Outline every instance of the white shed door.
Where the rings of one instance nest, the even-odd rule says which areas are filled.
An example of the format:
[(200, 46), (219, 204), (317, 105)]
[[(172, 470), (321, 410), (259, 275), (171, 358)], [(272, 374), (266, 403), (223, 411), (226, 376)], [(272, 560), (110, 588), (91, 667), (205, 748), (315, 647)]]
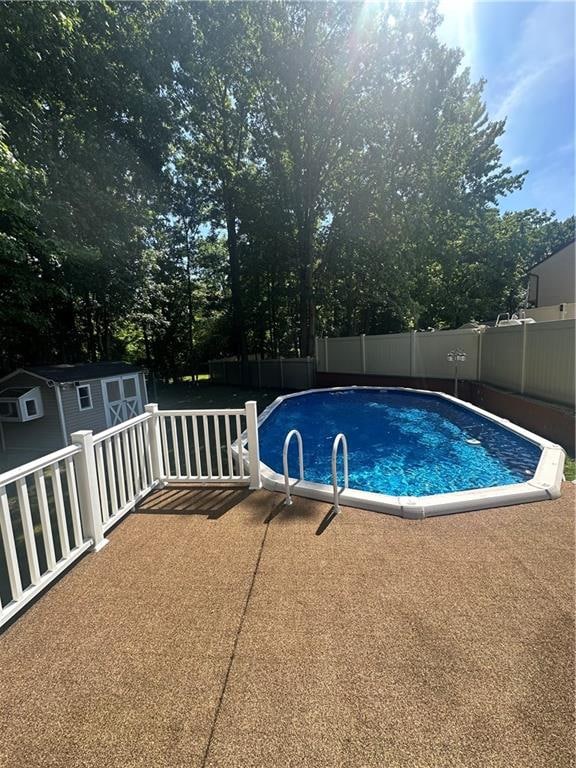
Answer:
[(138, 415), (142, 411), (138, 379), (138, 375), (126, 375), (102, 380), (102, 386), (107, 425), (111, 427)]

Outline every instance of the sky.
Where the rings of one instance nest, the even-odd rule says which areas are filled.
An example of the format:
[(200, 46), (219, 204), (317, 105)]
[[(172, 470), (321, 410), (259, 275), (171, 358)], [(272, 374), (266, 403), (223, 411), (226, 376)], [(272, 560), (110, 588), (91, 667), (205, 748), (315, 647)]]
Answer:
[(554, 212), (560, 220), (574, 214), (575, 204), (574, 105), (575, 71), (574, 48), (576, 3), (559, 0), (535, 2), (496, 0), (440, 0), (439, 11), (445, 17), (438, 33), (443, 42), (464, 51), (464, 65), (469, 66), (473, 80), (486, 79), (484, 94), (490, 119), (507, 118), (506, 131), (499, 141), (503, 151), (503, 162), (515, 172), (530, 171), (521, 190), (499, 200), (500, 210), (520, 210), (531, 207)]

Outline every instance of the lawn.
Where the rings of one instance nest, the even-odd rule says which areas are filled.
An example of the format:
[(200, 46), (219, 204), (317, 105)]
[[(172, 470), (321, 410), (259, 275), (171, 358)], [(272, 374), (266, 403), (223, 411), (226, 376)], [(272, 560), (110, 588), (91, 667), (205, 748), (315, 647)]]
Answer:
[(191, 382), (176, 384), (157, 385), (157, 392), (150, 391), (149, 396), (152, 401), (156, 397), (160, 409), (206, 409), (235, 408), (242, 407), (246, 401), (255, 400), (258, 404), (259, 413), (279, 396), (288, 392), (288, 390), (272, 389), (258, 389), (212, 384), (203, 381), (196, 385)]

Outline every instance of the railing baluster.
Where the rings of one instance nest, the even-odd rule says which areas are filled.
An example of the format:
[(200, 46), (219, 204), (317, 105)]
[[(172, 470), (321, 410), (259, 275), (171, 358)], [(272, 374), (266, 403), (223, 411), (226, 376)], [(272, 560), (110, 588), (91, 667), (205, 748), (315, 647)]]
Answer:
[(195, 459), (196, 469), (196, 476), (201, 479), (203, 475), (198, 431), (197, 416), (193, 414), (192, 419), (193, 438)]
[(127, 431), (123, 431), (121, 435), (124, 460), (126, 470), (125, 475), (127, 483), (127, 489), (128, 501), (131, 501), (134, 497), (134, 483), (133, 478), (128, 435)]
[(245, 474), (243, 457), (242, 442), (241, 437), (242, 433), (240, 416), (236, 414), (237, 446), (237, 450), (239, 469), (239, 474), (241, 479), (245, 479)]
[(178, 433), (177, 428), (176, 417), (170, 416), (171, 429), (173, 450), (175, 469), (176, 478), (179, 479), (182, 475), (180, 463), (180, 454), (178, 440)]
[(65, 512), (64, 498), (63, 495), (59, 463), (51, 464), (52, 478), (52, 483), (57, 523), (61, 547), (62, 558), (66, 558), (70, 553), (70, 547)]
[(115, 461), (113, 465), (113, 470), (117, 473), (120, 501), (120, 508), (123, 509), (127, 503), (122, 454), (120, 441), (120, 437), (117, 433), (113, 438), (114, 442), (114, 447)]
[(231, 432), (230, 427), (230, 418), (227, 413), (224, 418), (225, 427), (226, 447), (227, 456), (228, 472), (229, 479), (233, 479), (234, 475), (232, 452)]
[(116, 476), (112, 446), (113, 438), (108, 438), (103, 441), (106, 458), (106, 465), (108, 476), (109, 499), (113, 517), (119, 510), (118, 499), (118, 490), (116, 480)]
[(186, 472), (186, 476), (189, 480), (192, 476), (189, 443), (187, 421), (187, 416), (183, 415), (181, 419), (183, 442), (184, 453)]
[(152, 459), (152, 451), (153, 449), (151, 435), (151, 431), (154, 429), (155, 419), (150, 419), (142, 424), (143, 430), (144, 452), (148, 482), (150, 485), (154, 483), (155, 479), (154, 475)]
[(151, 482), (146, 461), (145, 436), (145, 423), (141, 423), (136, 426), (136, 434), (138, 446), (138, 463), (140, 468), (142, 485), (141, 490), (148, 488)]
[(95, 444), (95, 452), (97, 468), (98, 482), (100, 501), (100, 507), (102, 514), (102, 518), (104, 523), (109, 520), (109, 511), (108, 496), (106, 486), (106, 479), (102, 443)]
[(141, 471), (136, 439), (136, 426), (129, 429), (129, 438), (132, 457), (132, 466), (134, 478), (135, 495), (139, 495), (142, 490), (142, 482)]
[(27, 485), (25, 476), (16, 480), (16, 487), (24, 537), (28, 563), (30, 574), (32, 584), (37, 584), (40, 579), (40, 572), (30, 505)]
[(0, 530), (1, 530), (12, 597), (15, 601), (21, 598), (23, 592), (12, 525), (6, 486), (0, 487)]
[(65, 464), (69, 497), (70, 501), (71, 513), (74, 536), (75, 546), (80, 546), (83, 540), (81, 521), (80, 515), (74, 463), (71, 457), (65, 458)]
[(45, 481), (44, 470), (37, 470), (34, 474), (35, 487), (38, 501), (39, 511), (42, 528), (42, 533), (48, 570), (53, 570), (56, 565), (56, 560), (53, 537), (48, 504)]
[(162, 450), (164, 467), (167, 478), (173, 477), (171, 469), (171, 465), (169, 453), (168, 448), (167, 433), (166, 422), (166, 418), (161, 415), (159, 415), (161, 431)]
[(203, 415), (202, 417), (205, 446), (208, 478), (213, 480), (212, 462), (209, 429), (207, 415)]
[(213, 416), (214, 421), (215, 443), (218, 473), (218, 477), (222, 478), (223, 476), (222, 455), (221, 444), (220, 421), (218, 413)]

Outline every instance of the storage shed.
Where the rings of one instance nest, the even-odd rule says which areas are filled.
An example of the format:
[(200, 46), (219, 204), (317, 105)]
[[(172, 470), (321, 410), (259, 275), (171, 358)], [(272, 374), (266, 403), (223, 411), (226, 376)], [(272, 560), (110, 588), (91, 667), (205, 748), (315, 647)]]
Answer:
[(98, 432), (142, 413), (148, 400), (144, 372), (139, 368), (124, 362), (99, 362), (96, 363), (52, 365), (21, 368), (0, 379), (0, 451), (29, 452), (31, 456), (57, 450), (69, 444), (71, 433), (85, 428)]

